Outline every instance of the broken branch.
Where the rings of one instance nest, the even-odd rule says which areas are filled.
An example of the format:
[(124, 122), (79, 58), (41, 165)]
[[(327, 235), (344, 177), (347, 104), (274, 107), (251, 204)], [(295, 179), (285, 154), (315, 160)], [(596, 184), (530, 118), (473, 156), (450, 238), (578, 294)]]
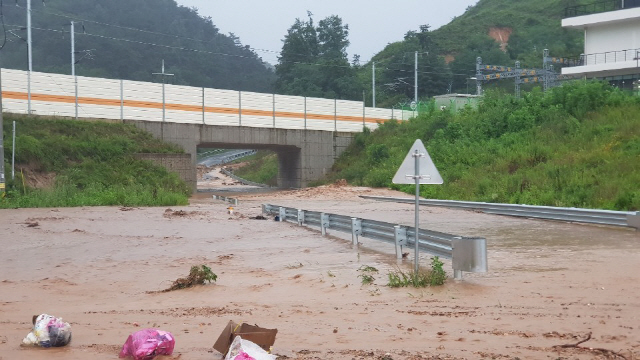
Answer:
[(609, 354), (614, 356), (619, 357), (625, 360), (629, 360), (627, 357), (615, 351), (607, 349), (601, 348), (582, 347), (580, 344), (584, 343), (591, 339), (592, 333), (593, 332), (589, 332), (586, 338), (573, 344), (554, 345), (553, 348), (577, 348), (586, 350), (591, 351), (595, 351), (600, 352), (604, 354)]

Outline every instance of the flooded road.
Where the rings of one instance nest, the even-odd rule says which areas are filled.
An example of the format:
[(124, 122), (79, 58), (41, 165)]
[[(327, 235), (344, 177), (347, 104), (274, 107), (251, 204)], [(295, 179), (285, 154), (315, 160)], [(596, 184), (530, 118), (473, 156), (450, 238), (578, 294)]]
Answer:
[[(352, 247), (349, 235), (332, 232), (324, 239), (317, 230), (286, 223), (253, 219), (265, 203), (412, 225), (414, 205), (387, 203), (361, 199), (359, 195), (403, 196), (392, 191), (340, 186), (325, 187), (265, 194), (242, 194), (233, 214), (228, 214), (226, 203), (214, 200), (210, 194), (197, 194), (185, 208), (126, 208), (110, 207), (0, 210), (0, 359), (114, 359), (130, 332), (153, 326), (173, 333), (177, 343), (173, 359), (222, 359), (212, 346), (229, 319), (279, 329), (273, 351), (283, 359), (381, 359), (388, 353), (391, 359), (608, 359), (613, 354), (594, 351), (588, 347), (610, 349), (631, 358), (640, 356), (640, 233), (631, 230), (507, 217), (439, 208), (421, 208), (421, 227), (459, 235), (487, 237), (489, 253), (489, 273), (464, 275), (464, 281), (449, 280), (444, 286), (424, 289), (386, 287), (388, 272), (413, 267), (410, 259), (397, 263), (392, 245), (364, 238), (360, 247)], [(31, 316), (40, 312), (59, 316), (72, 324), (73, 340), (68, 348), (48, 350), (19, 347), (21, 340), (29, 332)], [(192, 265), (208, 264), (219, 277), (215, 284), (165, 293), (149, 293), (167, 288), (173, 280), (187, 275)], [(373, 284), (362, 285), (362, 265), (378, 268)], [(590, 333), (593, 337), (580, 348), (559, 348), (553, 346), (578, 342)], [(426, 268), (430, 255), (422, 253), (421, 264)], [(451, 263), (445, 260), (445, 270), (452, 276)]]

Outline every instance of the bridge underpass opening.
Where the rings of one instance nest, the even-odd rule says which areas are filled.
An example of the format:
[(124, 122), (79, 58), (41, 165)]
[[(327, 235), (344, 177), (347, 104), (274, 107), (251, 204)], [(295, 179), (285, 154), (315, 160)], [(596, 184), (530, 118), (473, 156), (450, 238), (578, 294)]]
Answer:
[[(257, 191), (260, 187), (267, 188), (287, 188), (296, 187), (300, 174), (300, 164), (301, 150), (294, 146), (261, 145), (248, 147), (240, 144), (203, 143), (197, 145), (198, 191), (226, 191), (225, 187), (229, 191)], [(230, 188), (233, 184), (238, 185), (243, 184), (247, 186), (237, 186)], [(223, 181), (214, 181), (220, 178), (227, 179)]]

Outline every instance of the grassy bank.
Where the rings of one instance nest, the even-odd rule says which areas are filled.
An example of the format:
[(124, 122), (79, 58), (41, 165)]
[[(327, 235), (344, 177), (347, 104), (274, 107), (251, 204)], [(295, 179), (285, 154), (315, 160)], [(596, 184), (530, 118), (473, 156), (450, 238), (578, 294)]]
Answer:
[(277, 186), (278, 163), (277, 154), (269, 151), (260, 150), (254, 155), (237, 160), (236, 162), (246, 162), (248, 164), (234, 171), (234, 174), (240, 177), (250, 181), (271, 186)]
[[(0, 200), (0, 208), (118, 205), (131, 206), (162, 206), (186, 204), (190, 191), (186, 184), (174, 174), (149, 162), (135, 159), (134, 153), (183, 153), (181, 149), (155, 139), (149, 134), (130, 125), (102, 122), (89, 122), (29, 117), (4, 113), (5, 166), (8, 180), (6, 196)], [(15, 146), (15, 180), (11, 181), (12, 135), (12, 123), (15, 119), (17, 132)]]
[(468, 108), (455, 114), (447, 112), (433, 111), (407, 122), (388, 121), (375, 131), (358, 134), (354, 142), (336, 163), (329, 181), (344, 178), (351, 184), (378, 187), (389, 187), (413, 193), (413, 186), (391, 184), (391, 180), (414, 141), (418, 138), (422, 139), (445, 182), (443, 185), (425, 185), (421, 187), (421, 195), (429, 198), (626, 210), (640, 210), (640, 97), (625, 94), (600, 82), (578, 82), (554, 89), (546, 94), (536, 91), (527, 94), (521, 99), (494, 93), (487, 93), (477, 109)]

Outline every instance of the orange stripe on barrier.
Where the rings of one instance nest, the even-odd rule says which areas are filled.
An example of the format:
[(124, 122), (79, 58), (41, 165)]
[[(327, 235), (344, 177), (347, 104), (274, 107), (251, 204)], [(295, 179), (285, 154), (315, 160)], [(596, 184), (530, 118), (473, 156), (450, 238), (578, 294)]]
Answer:
[[(272, 111), (252, 109), (242, 109), (242, 115), (246, 115), (272, 117), (274, 116), (279, 117), (299, 119), (304, 119), (306, 114), (302, 113), (277, 111), (275, 113)], [(32, 93), (30, 98), (34, 101), (65, 103), (75, 104), (75, 96), (55, 95)], [(321, 120), (359, 122), (363, 121), (362, 117), (352, 116), (315, 114), (307, 113), (306, 118), (310, 120)], [(121, 106), (121, 101), (119, 100), (86, 97), (78, 97), (78, 104), (113, 106)], [(123, 106), (128, 107), (162, 109), (162, 103), (133, 100), (123, 100)], [(165, 110), (172, 110), (196, 112), (203, 112), (203, 106), (166, 103)], [(204, 111), (208, 113), (214, 113), (239, 115), (240, 111), (236, 108), (212, 107), (205, 106)], [(19, 100), (28, 100), (28, 94), (23, 92), (5, 91), (1, 91), (4, 98)], [(388, 119), (374, 118), (365, 118), (364, 122), (371, 123), (376, 123), (385, 121)]]

